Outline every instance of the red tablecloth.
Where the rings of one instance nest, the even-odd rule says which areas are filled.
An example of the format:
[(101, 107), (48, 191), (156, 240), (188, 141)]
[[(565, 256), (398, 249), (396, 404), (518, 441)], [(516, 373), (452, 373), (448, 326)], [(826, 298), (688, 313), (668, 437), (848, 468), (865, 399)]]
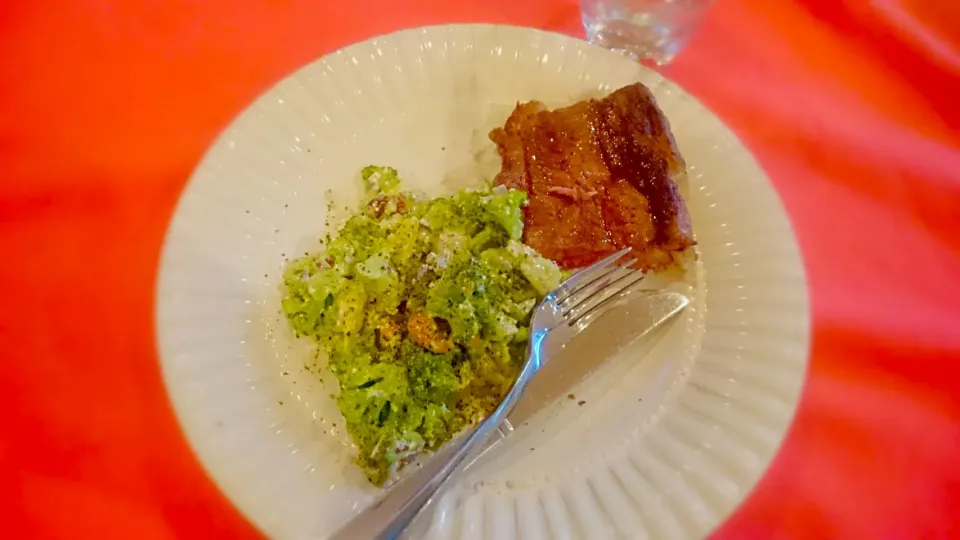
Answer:
[[(404, 27), (463, 21), (507, 22), (580, 34), (575, 0), (297, 0), (35, 1), (4, 2), (0, 32), (0, 233), (5, 259), (2, 272), (0, 470), (0, 524), (5, 538), (246, 538), (258, 536), (204, 474), (178, 428), (159, 377), (152, 327), (153, 289), (160, 242), (179, 190), (209, 143), (240, 109), (271, 84), (311, 59), (351, 42)], [(784, 199), (799, 235), (811, 286), (815, 330), (811, 373), (794, 429), (762, 484), (716, 538), (904, 539), (960, 537), (960, 136), (960, 4), (953, 0), (719, 0), (705, 28), (666, 73), (710, 105), (754, 150)]]

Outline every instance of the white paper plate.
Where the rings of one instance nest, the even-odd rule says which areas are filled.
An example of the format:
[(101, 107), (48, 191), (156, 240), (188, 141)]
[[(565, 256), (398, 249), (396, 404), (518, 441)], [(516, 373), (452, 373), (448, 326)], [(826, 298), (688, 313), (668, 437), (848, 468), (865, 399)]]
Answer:
[(184, 431), (211, 476), (236, 505), (269, 536), (277, 538), (324, 538), (377, 495), (351, 461), (351, 449), (332, 399), (331, 376), (322, 383), (301, 367), (311, 354), (308, 344), (294, 341), (278, 311), (280, 272), (284, 259), (315, 248), (326, 223), (355, 202), (357, 169), (370, 163), (396, 166), (410, 183), (438, 195), (448, 186), (494, 175), (500, 164), (486, 132), (504, 120), (517, 100), (537, 99), (559, 106), (640, 80), (652, 89), (670, 121), (690, 171), (689, 202), (701, 258), (687, 276), (693, 305), (660, 339), (626, 348), (573, 391), (578, 397), (545, 409), (444, 500), (429, 532), (436, 538), (688, 538), (704, 536), (728, 516), (760, 478), (790, 424), (804, 380), (809, 346), (809, 317), (804, 272), (787, 218), (766, 177), (733, 134), (702, 105), (669, 81), (621, 56), (565, 36), (512, 27), (467, 24), (406, 31), (354, 45), (315, 62), (282, 81), (242, 113), (207, 154), (183, 194), (166, 238), (158, 286), (157, 331), (164, 378)]

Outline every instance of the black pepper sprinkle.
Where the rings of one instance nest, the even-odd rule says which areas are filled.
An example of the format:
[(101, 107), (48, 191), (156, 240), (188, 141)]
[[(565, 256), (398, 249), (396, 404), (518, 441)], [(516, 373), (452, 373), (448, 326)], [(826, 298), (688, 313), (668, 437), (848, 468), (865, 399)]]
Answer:
[(569, 399), (572, 400), (576, 399), (575, 395), (572, 393), (571, 393), (567, 395), (568, 400)]
[(278, 404), (282, 406), (283, 405), (283, 401), (278, 401)]
[(249, 210), (245, 210), (245, 213), (248, 214), (251, 212)]
[(585, 404), (587, 402), (586, 401), (582, 401), (582, 400), (578, 402), (578, 405), (581, 406)]

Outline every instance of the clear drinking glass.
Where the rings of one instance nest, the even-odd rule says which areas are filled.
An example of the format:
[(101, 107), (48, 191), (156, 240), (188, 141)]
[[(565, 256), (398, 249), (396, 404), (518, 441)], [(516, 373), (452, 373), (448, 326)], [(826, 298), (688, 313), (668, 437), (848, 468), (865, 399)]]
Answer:
[(651, 60), (660, 65), (668, 63), (688, 41), (702, 21), (713, 0), (580, 0), (583, 24), (589, 41), (607, 48), (629, 54), (641, 60)]

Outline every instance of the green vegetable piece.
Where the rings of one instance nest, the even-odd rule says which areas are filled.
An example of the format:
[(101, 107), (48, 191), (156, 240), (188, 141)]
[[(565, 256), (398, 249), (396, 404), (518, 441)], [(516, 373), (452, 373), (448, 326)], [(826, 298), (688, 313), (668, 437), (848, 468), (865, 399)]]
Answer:
[(455, 433), (464, 427), (464, 422), (457, 419), (456, 415), (445, 405), (431, 404), (422, 409), (422, 418), (419, 429), (429, 448), (435, 448), (444, 442), (450, 437), (449, 433)]
[(311, 298), (317, 300), (325, 300), (328, 296), (336, 294), (344, 279), (335, 268), (324, 268), (319, 270), (306, 280), (306, 289)]
[(554, 289), (558, 287), (560, 282), (560, 273), (556, 264), (549, 260), (542, 257), (537, 256), (529, 258), (520, 265), (520, 269), (523, 274), (529, 281), (540, 295), (546, 295)]
[(390, 239), (392, 248), (391, 259), (395, 268), (403, 275), (410, 275), (420, 263), (422, 257), (430, 247), (429, 236), (421, 234), (421, 222), (416, 216), (410, 216), (399, 221), (393, 231)]
[(502, 312), (498, 311), (493, 316), (494, 323), (490, 327), (491, 331), (489, 337), (492, 341), (511, 341), (518, 334), (519, 330), (516, 320)]
[(448, 199), (439, 199), (429, 202), (423, 217), (425, 226), (434, 231), (439, 231), (454, 223), (457, 215), (455, 207), (452, 201)]
[(370, 165), (365, 167), (361, 171), (361, 177), (366, 195), (368, 200), (378, 195), (394, 194), (400, 190), (401, 182), (398, 171), (391, 167), (386, 167)]
[(479, 334), (481, 326), (477, 313), (476, 304), (469, 301), (463, 301), (456, 305), (451, 312), (448, 320), (454, 340), (462, 343), (471, 339)]
[(560, 285), (561, 273), (559, 267), (553, 262), (541, 256), (531, 248), (515, 241), (511, 240), (508, 246), (509, 251), (522, 260), (520, 267), (521, 272), (541, 296), (545, 295)]
[(367, 294), (364, 286), (355, 280), (346, 281), (338, 298), (335, 300), (337, 309), (337, 326), (338, 330), (344, 333), (358, 332), (363, 324), (367, 298)]
[(525, 192), (517, 190), (511, 190), (506, 193), (492, 196), (486, 207), (487, 212), (492, 221), (500, 225), (508, 234), (511, 239), (519, 241), (523, 234), (523, 224), (521, 207), (527, 202), (527, 196)]
[(389, 257), (382, 254), (378, 254), (370, 257), (355, 266), (355, 273), (361, 278), (369, 294), (383, 295), (378, 297), (378, 302), (382, 302), (384, 297), (395, 297), (400, 295), (400, 286), (398, 276)]
[(403, 357), (408, 366), (408, 373), (410, 388), (416, 400), (438, 404), (445, 404), (456, 388), (456, 376), (453, 366), (453, 355), (448, 353), (443, 355), (433, 354), (419, 347), (415, 346), (410, 348)]

